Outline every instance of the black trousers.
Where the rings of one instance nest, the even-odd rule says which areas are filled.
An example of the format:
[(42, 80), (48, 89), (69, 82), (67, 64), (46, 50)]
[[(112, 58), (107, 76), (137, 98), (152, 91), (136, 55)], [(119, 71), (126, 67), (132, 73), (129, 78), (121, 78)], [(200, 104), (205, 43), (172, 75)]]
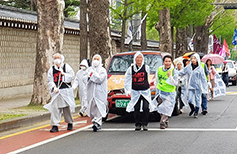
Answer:
[[(149, 113), (149, 104), (147, 100), (142, 96), (141, 95), (138, 101), (134, 107), (134, 116), (135, 124), (136, 126), (141, 125), (139, 126), (144, 125), (146, 125), (144, 126), (148, 125)], [(143, 108), (143, 112), (140, 112), (141, 101), (142, 103), (143, 101), (142, 110)]]

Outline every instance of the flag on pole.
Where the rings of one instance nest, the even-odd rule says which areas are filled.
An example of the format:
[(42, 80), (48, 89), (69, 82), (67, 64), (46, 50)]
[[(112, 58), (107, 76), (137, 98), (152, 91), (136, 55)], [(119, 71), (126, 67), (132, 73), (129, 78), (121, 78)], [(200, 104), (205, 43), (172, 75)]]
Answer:
[(225, 60), (226, 54), (225, 46), (223, 45), (219, 53), (219, 55), (223, 57)]
[(193, 41), (195, 36), (195, 32), (191, 39), (189, 45), (189, 49), (190, 47), (191, 51), (194, 51), (194, 47), (193, 44), (194, 46), (194, 41)]
[(148, 14), (147, 12), (145, 15), (141, 20), (137, 30), (134, 35), (138, 34), (137, 35), (136, 39), (137, 38), (139, 41), (141, 37), (141, 29), (143, 21), (145, 20)]
[(128, 22), (127, 36), (127, 39), (124, 41), (128, 44), (133, 40), (132, 27), (131, 22)]
[(219, 41), (215, 35), (213, 35), (213, 53), (215, 54), (219, 54), (221, 50), (221, 45)]
[(237, 45), (237, 29), (235, 28), (233, 39), (232, 43), (233, 45)]
[(225, 39), (224, 39), (223, 43), (223, 47), (224, 47), (226, 52), (228, 56), (230, 56), (230, 52), (228, 46), (228, 45)]

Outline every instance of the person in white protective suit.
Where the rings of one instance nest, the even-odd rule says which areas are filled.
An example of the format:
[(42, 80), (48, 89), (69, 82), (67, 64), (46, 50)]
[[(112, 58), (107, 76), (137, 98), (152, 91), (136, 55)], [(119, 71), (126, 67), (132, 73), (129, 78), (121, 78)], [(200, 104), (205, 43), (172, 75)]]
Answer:
[(156, 75), (155, 84), (157, 88), (157, 93), (154, 99), (152, 100), (158, 105), (157, 110), (160, 114), (161, 117), (160, 122), (160, 129), (164, 129), (168, 127), (168, 120), (170, 116), (171, 116), (175, 105), (176, 91), (176, 87), (178, 84), (178, 79), (177, 72), (172, 65), (172, 58), (170, 55), (166, 55), (163, 59), (163, 65), (159, 67), (158, 68)]
[(201, 96), (202, 93), (207, 93), (207, 82), (203, 67), (202, 68), (201, 63), (199, 55), (196, 53), (191, 56), (191, 63), (186, 67), (183, 70), (179, 71), (179, 75), (181, 76), (188, 75), (189, 80), (188, 87), (188, 102), (191, 109), (189, 116), (192, 116), (194, 113), (194, 117), (197, 118), (198, 118), (198, 114), (200, 106)]
[(48, 71), (48, 78), (49, 88), (51, 95), (52, 98), (50, 103), (45, 105), (44, 108), (48, 109), (50, 111), (51, 115), (51, 122), (52, 128), (49, 132), (58, 132), (58, 126), (60, 125), (61, 117), (62, 113), (63, 113), (65, 121), (68, 125), (67, 130), (72, 130), (73, 128), (73, 118), (72, 114), (75, 110), (75, 103), (73, 90), (71, 86), (71, 83), (74, 78), (74, 72), (70, 65), (66, 63), (62, 63), (64, 62), (64, 56), (61, 54), (57, 53), (53, 55), (54, 62), (54, 66), (50, 67)]
[(126, 110), (127, 112), (131, 112), (134, 111), (135, 127), (135, 131), (140, 131), (142, 125), (144, 131), (147, 131), (149, 109), (149, 107), (151, 112), (155, 110), (155, 105), (151, 104), (151, 96), (150, 87), (148, 82), (148, 78), (150, 73), (149, 66), (145, 65), (144, 62), (144, 58), (142, 53), (141, 52), (137, 52), (134, 56), (134, 61), (132, 65), (128, 68), (125, 74), (124, 86), (126, 95), (131, 95), (131, 100), (128, 104)]
[(83, 80), (86, 84), (88, 105), (85, 111), (86, 114), (92, 119), (93, 127), (92, 127), (94, 132), (97, 132), (100, 128), (101, 130), (102, 122), (102, 117), (106, 117), (107, 113), (106, 111), (107, 99), (107, 74), (106, 70), (103, 66), (102, 61), (102, 59), (100, 55), (97, 54), (93, 56), (92, 61), (92, 66), (87, 69), (85, 75), (83, 76)]
[(80, 69), (77, 73), (74, 81), (72, 87), (74, 91), (77, 87), (79, 90), (79, 95), (81, 106), (81, 108), (79, 112), (79, 113), (82, 117), (83, 115), (84, 114), (87, 107), (87, 100), (86, 96), (87, 96), (86, 90), (86, 86), (85, 81), (84, 83), (82, 79), (85, 74), (86, 74), (86, 70), (89, 66), (88, 65), (88, 61), (85, 59), (84, 58), (80, 64)]

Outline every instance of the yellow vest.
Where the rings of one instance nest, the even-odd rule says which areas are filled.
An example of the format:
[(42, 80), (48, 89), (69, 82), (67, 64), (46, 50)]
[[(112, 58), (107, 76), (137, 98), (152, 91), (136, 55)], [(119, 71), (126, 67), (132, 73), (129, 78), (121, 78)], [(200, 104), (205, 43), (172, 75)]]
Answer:
[[(157, 88), (162, 91), (167, 92), (175, 92), (176, 87), (167, 83), (166, 82), (166, 81), (168, 78), (167, 71), (163, 71), (163, 66), (160, 66), (158, 69), (157, 75), (159, 83), (157, 84)], [(174, 68), (170, 69), (169, 71), (171, 71), (173, 77), (173, 72)]]

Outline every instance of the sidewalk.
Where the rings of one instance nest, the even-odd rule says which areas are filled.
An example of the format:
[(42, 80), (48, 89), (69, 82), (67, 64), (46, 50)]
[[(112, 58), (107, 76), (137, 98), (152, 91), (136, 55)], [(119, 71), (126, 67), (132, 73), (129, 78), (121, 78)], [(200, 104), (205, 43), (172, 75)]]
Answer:
[[(27, 114), (26, 116), (18, 117), (13, 119), (1, 120), (0, 123), (0, 132), (1, 132), (13, 129), (32, 125), (36, 123), (45, 121), (50, 120), (50, 115), (49, 111), (45, 110), (30, 110), (32, 111), (25, 110), (21, 110), (17, 108), (22, 107), (23, 107), (28, 105), (30, 101), (31, 97), (32, 96), (27, 96), (29, 97), (23, 97), (10, 99), (4, 100), (0, 100), (0, 114)], [(80, 108), (80, 105), (77, 105), (75, 110), (77, 111), (74, 113), (78, 113)]]

